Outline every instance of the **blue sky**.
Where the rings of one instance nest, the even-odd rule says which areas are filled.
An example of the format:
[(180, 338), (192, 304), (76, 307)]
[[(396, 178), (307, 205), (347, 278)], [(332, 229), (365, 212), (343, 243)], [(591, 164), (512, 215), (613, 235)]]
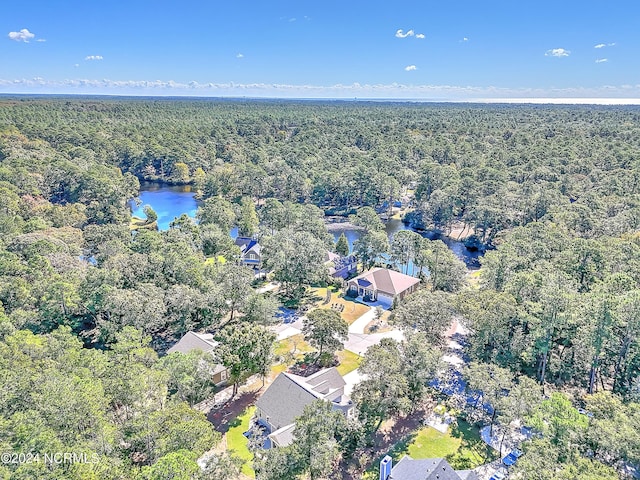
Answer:
[(0, 21), (0, 92), (140, 94), (218, 96), (413, 98), (444, 100), (476, 100), (496, 98), (604, 97), (640, 98), (640, 2), (630, 0), (602, 2), (484, 0), (448, 2), (418, 1), (242, 1), (151, 1), (103, 2), (68, 0), (24, 1), (4, 4)]

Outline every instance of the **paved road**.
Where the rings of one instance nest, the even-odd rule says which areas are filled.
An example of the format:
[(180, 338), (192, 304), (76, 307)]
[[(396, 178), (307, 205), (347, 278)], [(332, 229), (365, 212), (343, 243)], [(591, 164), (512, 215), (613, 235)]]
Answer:
[(403, 340), (404, 336), (402, 332), (398, 330), (393, 330), (387, 332), (371, 334), (366, 334), (350, 333), (347, 341), (345, 344), (345, 349), (350, 351), (359, 355), (363, 355), (370, 346), (378, 344), (384, 338), (392, 338), (399, 341)]
[(365, 329), (368, 324), (375, 319), (376, 308), (370, 308), (349, 326), (349, 330), (348, 339), (345, 344), (345, 349), (358, 354), (363, 355), (370, 346), (378, 344), (384, 338), (392, 338), (399, 341), (404, 339), (402, 332), (396, 329), (386, 332), (369, 334), (365, 333)]

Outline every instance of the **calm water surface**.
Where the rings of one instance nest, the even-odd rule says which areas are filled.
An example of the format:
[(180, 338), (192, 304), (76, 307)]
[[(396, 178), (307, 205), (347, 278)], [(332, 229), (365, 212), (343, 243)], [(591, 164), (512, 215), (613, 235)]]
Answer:
[[(143, 211), (144, 205), (150, 205), (158, 215), (158, 230), (168, 230), (171, 222), (184, 213), (194, 219), (199, 202), (194, 198), (195, 192), (191, 191), (191, 186), (173, 186), (149, 182), (142, 182), (138, 202), (131, 200), (130, 205), (134, 216), (145, 218)], [(457, 241), (430, 231), (423, 232), (416, 232), (426, 238), (442, 240), (449, 248), (459, 258), (470, 268), (480, 268), (479, 259), (483, 252), (468, 250), (463, 242)], [(360, 229), (348, 228), (342, 229), (335, 229), (331, 231), (336, 241), (343, 231), (349, 243), (349, 248), (353, 251), (353, 242), (361, 237), (364, 231)], [(385, 222), (385, 228), (390, 241), (395, 233), (402, 230), (413, 230), (398, 219), (393, 219)], [(400, 266), (401, 270), (410, 273), (413, 268), (413, 264), (406, 266)], [(234, 227), (230, 233), (233, 238), (237, 237), (237, 227)]]
[(191, 218), (195, 218), (196, 211), (198, 207), (198, 203), (194, 197), (195, 193), (191, 191), (191, 186), (187, 185), (175, 186), (153, 183), (141, 182), (140, 194), (137, 201), (131, 200), (130, 205), (132, 211), (132, 215), (141, 218), (146, 218), (143, 211), (144, 205), (150, 205), (158, 215), (158, 227), (160, 231), (168, 230), (171, 222), (176, 218), (185, 213)]
[[(422, 236), (431, 240), (442, 240), (455, 255), (466, 264), (468, 268), (475, 269), (480, 267), (479, 259), (482, 255), (482, 252), (469, 250), (462, 241), (457, 241), (448, 237), (439, 235), (437, 232), (429, 231), (417, 231), (406, 225), (401, 220), (394, 219), (385, 222), (385, 229), (390, 242), (394, 234), (402, 230), (410, 230), (415, 231)], [(336, 242), (343, 231), (349, 243), (350, 250), (353, 251), (353, 242), (361, 237), (365, 231), (361, 229), (346, 228), (344, 229), (332, 229), (332, 233)], [(401, 270), (410, 274), (414, 266), (411, 263), (407, 266), (400, 266)]]

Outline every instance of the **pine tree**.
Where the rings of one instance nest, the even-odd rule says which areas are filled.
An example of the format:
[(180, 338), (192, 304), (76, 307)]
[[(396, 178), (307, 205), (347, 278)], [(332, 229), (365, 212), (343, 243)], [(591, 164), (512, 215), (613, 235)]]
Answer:
[(348, 256), (350, 251), (349, 244), (344, 232), (343, 232), (338, 239), (335, 245), (335, 252), (342, 256)]

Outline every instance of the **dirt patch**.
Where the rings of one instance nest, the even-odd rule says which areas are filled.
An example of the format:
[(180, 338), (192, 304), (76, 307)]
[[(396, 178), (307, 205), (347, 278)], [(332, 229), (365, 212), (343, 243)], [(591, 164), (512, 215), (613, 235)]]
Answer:
[(445, 235), (455, 240), (464, 240), (470, 236), (475, 234), (475, 230), (471, 227), (460, 222), (454, 222), (451, 227), (451, 228), (447, 235), (446, 231)]
[(216, 430), (221, 433), (226, 433), (229, 429), (229, 425), (250, 406), (254, 405), (259, 395), (259, 391), (248, 391), (240, 394), (221, 406), (220, 408), (211, 410), (207, 415), (207, 419), (211, 422)]

